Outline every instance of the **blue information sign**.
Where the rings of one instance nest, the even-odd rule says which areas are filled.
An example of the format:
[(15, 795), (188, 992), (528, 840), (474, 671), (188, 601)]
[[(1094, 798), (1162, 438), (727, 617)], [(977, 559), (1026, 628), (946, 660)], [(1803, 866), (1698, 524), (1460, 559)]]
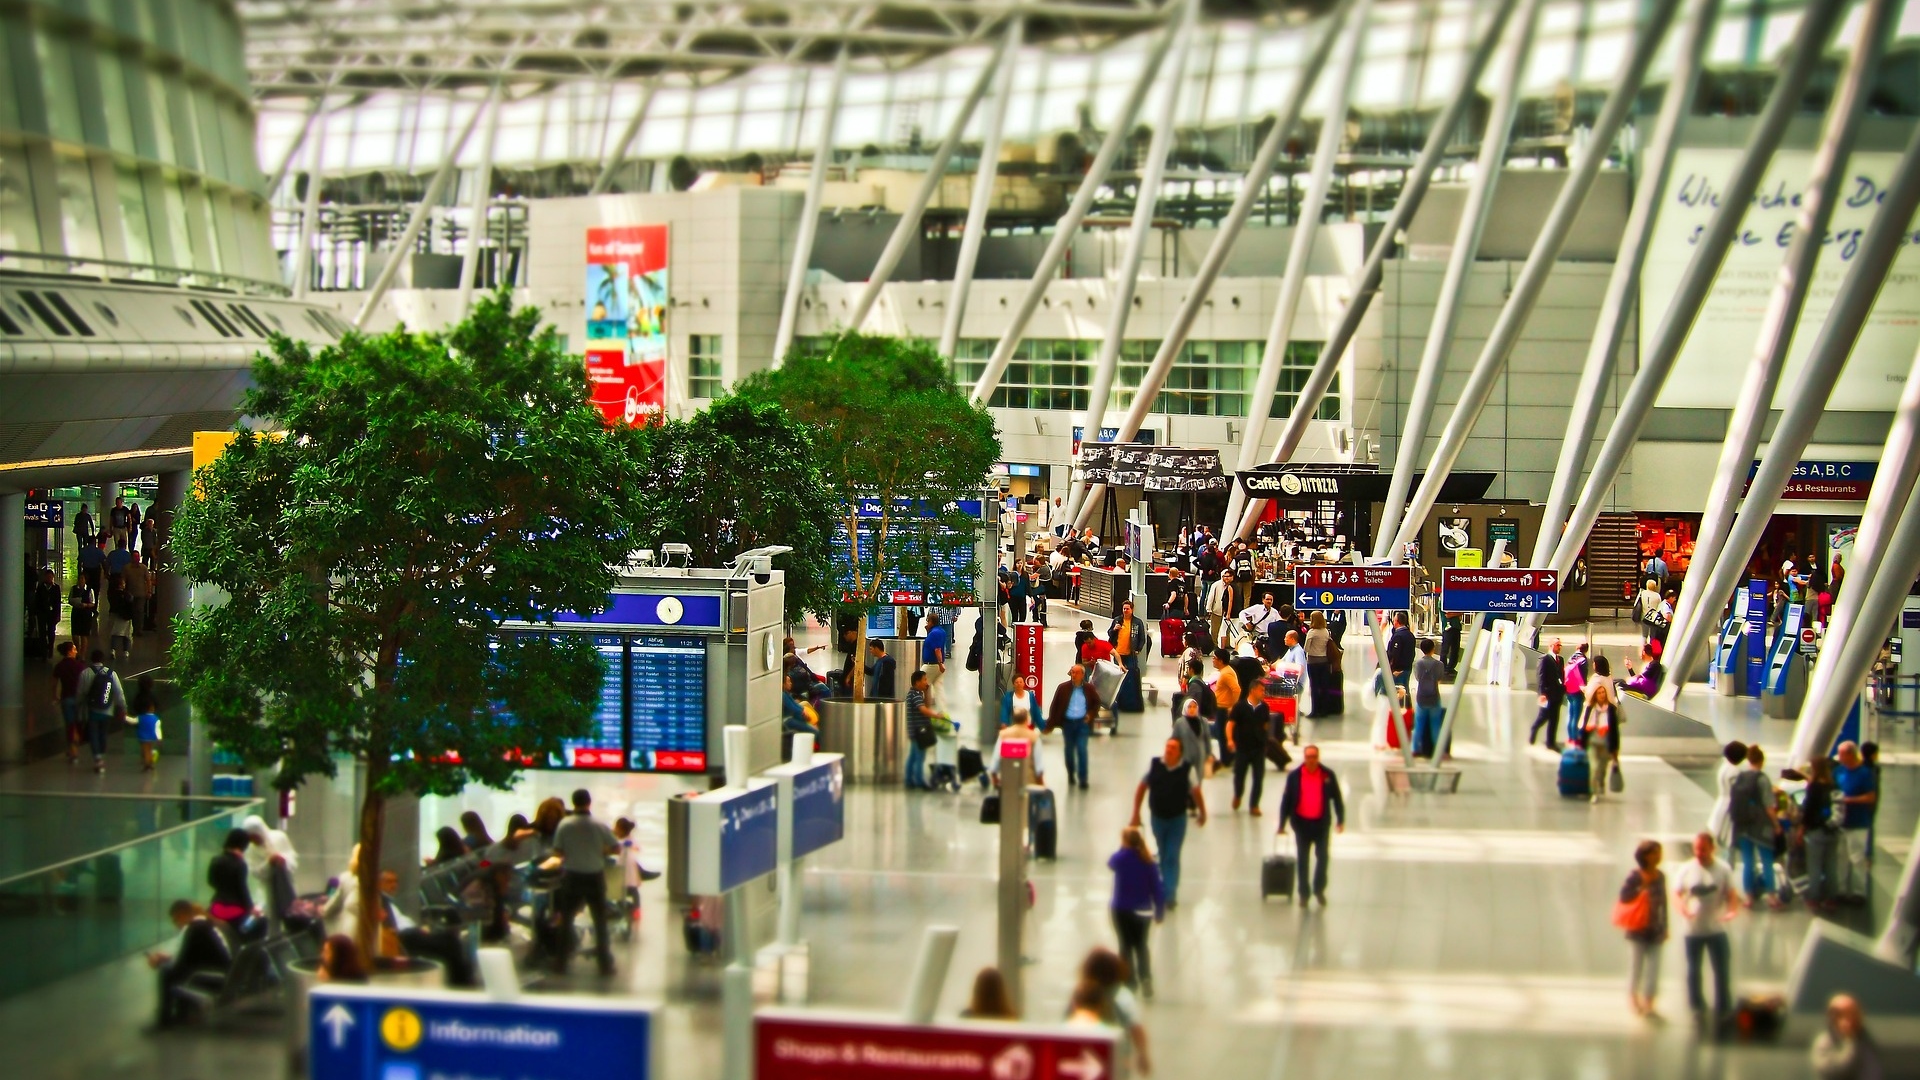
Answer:
[(1443, 567), (1442, 572), (1442, 609), (1449, 612), (1508, 612), (1557, 613), (1558, 576), (1551, 568), (1469, 568)]
[(1411, 607), (1412, 569), (1405, 566), (1368, 566), (1332, 565), (1328, 566), (1302, 566), (1297, 568), (1294, 606), (1301, 610), (1357, 609), (1362, 610), (1403, 610)]
[(1745, 694), (1756, 697), (1762, 695), (1768, 672), (1768, 651), (1766, 637), (1768, 606), (1768, 581), (1756, 578), (1749, 581), (1746, 614), (1746, 651)]
[(803, 857), (844, 838), (844, 782), (841, 758), (835, 757), (793, 776), (791, 856)]
[(777, 864), (778, 827), (777, 814), (777, 787), (769, 786), (750, 790), (726, 801), (721, 808), (719, 864), (721, 892), (728, 891), (773, 871)]
[(434, 1077), (508, 1078), (515, 1080), (647, 1080), (652, 1073), (651, 1009), (622, 999), (549, 996), (502, 1002), (446, 991), (395, 991), (366, 987), (321, 985), (312, 990), (309, 1003), (309, 1077), (313, 1080), (429, 1080)]

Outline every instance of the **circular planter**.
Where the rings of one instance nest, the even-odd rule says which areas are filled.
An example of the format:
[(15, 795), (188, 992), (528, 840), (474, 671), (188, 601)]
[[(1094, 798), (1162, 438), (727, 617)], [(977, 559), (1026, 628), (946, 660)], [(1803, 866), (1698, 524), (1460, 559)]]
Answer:
[(862, 702), (840, 699), (825, 699), (823, 706), (818, 744), (820, 750), (844, 755), (845, 778), (851, 782), (893, 784), (902, 783), (907, 743), (904, 702), (898, 700), (870, 699)]

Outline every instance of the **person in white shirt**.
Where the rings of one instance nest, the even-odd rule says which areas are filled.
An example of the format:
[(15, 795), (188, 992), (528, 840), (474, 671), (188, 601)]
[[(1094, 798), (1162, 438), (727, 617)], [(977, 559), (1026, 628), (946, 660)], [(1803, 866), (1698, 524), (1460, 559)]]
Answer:
[(1269, 635), (1269, 627), (1279, 618), (1278, 611), (1269, 603), (1270, 597), (1263, 596), (1261, 601), (1246, 608), (1239, 614), (1239, 622), (1252, 636), (1256, 642), (1265, 641)]
[[(1693, 839), (1694, 858), (1682, 865), (1674, 875), (1674, 895), (1678, 902), (1678, 912), (1686, 922), (1685, 946), (1689, 1000), (1697, 1025), (1709, 1033), (1730, 1013), (1730, 945), (1724, 925), (1736, 917), (1743, 903), (1728, 866), (1715, 857), (1716, 845), (1712, 833), (1702, 831)], [(1701, 985), (1703, 953), (1714, 968), (1714, 1006), (1710, 1022)]]
[[(1232, 612), (1233, 582), (1231, 571), (1225, 571), (1208, 589), (1205, 604), (1206, 613), (1209, 619), (1212, 638), (1216, 645), (1223, 647), (1231, 647), (1231, 626), (1227, 621)], [(1223, 628), (1226, 634), (1223, 638)]]

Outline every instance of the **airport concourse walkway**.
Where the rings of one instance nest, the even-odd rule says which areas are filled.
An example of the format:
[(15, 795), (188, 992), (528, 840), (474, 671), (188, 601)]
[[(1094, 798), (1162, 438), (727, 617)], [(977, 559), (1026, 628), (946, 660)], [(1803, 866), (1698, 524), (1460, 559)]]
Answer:
[[(1347, 791), (1348, 829), (1334, 840), (1327, 909), (1259, 899), (1258, 860), (1272, 847), (1281, 779), (1269, 773), (1261, 818), (1229, 812), (1230, 778), (1205, 783), (1212, 821), (1188, 832), (1179, 907), (1151, 934), (1156, 998), (1143, 1009), (1158, 1077), (1240, 1080), (1405, 1075), (1495, 1077), (1806, 1076), (1805, 1046), (1702, 1046), (1687, 1032), (1683, 950), (1677, 935), (1666, 948), (1659, 1005), (1670, 1023), (1655, 1027), (1631, 1015), (1626, 998), (1627, 949), (1608, 917), (1635, 842), (1651, 836), (1678, 846), (1702, 826), (1710, 807), (1711, 769), (1635, 755), (1628, 734), (1625, 793), (1595, 805), (1556, 796), (1552, 754), (1523, 745), (1535, 707), (1530, 693), (1471, 687), (1454, 747), (1465, 774), (1458, 795), (1389, 796), (1360, 691), (1370, 650), (1357, 632), (1348, 639), (1347, 716), (1309, 727)], [(811, 1005), (893, 1011), (901, 1004), (923, 927), (938, 923), (962, 930), (940, 1010), (949, 1017), (962, 1006), (972, 974), (994, 956), (996, 830), (977, 824), (980, 792), (911, 794), (890, 786), (851, 788), (847, 839), (804, 865), (802, 933), (811, 944), (805, 991)], [(244, 1025), (234, 1033), (139, 1034), (151, 1011), (152, 979), (136, 957), (17, 1001), (0, 1001), (0, 1040), (19, 1076), (128, 1080), (290, 1076), (274, 1026)], [(1093, 945), (1113, 943), (1106, 862), (1130, 813), (1134, 785), (1167, 733), (1173, 661), (1155, 655), (1146, 666), (1163, 704), (1092, 744), (1092, 791), (1067, 790), (1057, 735), (1044, 750), (1061, 815), (1059, 861), (1036, 863), (1025, 975), (1030, 1019), (1061, 1016), (1081, 957)], [(580, 964), (569, 988), (665, 1000), (666, 1077), (711, 1080), (719, 1075), (718, 966), (689, 962), (660, 881), (646, 886), (647, 913), (613, 983), (598, 984)], [(1744, 915), (1731, 926), (1736, 993), (1781, 986), (1811, 917), (1796, 911)], [(609, 776), (593, 780), (598, 816), (635, 815), (650, 862), (662, 858), (666, 779)], [(304, 798), (291, 830), (303, 853), (302, 878), (337, 872), (348, 815), (337, 794)], [(578, 776), (535, 773), (510, 795), (479, 792), (422, 806), (424, 829), (477, 807), (497, 829), (506, 813), (575, 786)], [(1904, 855), (1915, 817), (1915, 770), (1898, 764), (1887, 769), (1886, 856)], [(1056, 602), (1047, 636), (1047, 688), (1064, 676), (1078, 612)], [(45, 766), (0, 776), (0, 788), (91, 783)], [(973, 675), (956, 666), (948, 678), (950, 710), (965, 720), (977, 702)], [(1898, 861), (1881, 858), (1875, 891), (1889, 897)]]

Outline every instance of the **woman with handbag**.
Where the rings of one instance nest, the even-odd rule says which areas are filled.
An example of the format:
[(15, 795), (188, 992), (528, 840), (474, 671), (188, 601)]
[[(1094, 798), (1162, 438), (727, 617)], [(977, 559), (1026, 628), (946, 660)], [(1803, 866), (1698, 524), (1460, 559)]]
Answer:
[(1590, 802), (1596, 802), (1608, 789), (1609, 774), (1616, 766), (1614, 759), (1618, 754), (1617, 693), (1608, 662), (1604, 656), (1595, 656), (1593, 660), (1594, 676), (1587, 684), (1581, 720), (1584, 743), (1590, 763)]
[(1661, 952), (1668, 935), (1667, 904), (1664, 875), (1659, 868), (1663, 852), (1659, 841), (1645, 840), (1635, 850), (1636, 869), (1628, 875), (1621, 889), (1613, 917), (1614, 924), (1624, 930), (1632, 952), (1632, 964), (1629, 987), (1632, 1007), (1637, 1015), (1652, 1019), (1659, 1018), (1653, 1004), (1657, 993)]

